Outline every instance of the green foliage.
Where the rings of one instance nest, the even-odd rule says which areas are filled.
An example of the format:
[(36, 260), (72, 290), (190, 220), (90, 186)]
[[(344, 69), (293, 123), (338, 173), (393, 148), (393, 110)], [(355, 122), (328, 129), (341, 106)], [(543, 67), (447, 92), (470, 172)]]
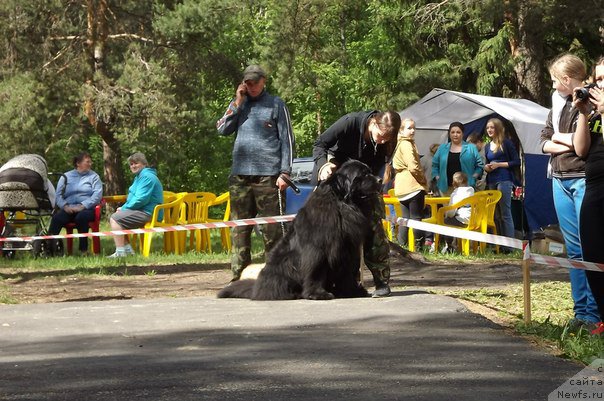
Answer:
[(512, 59), (508, 57), (510, 51), (509, 44), (513, 37), (513, 27), (508, 23), (504, 23), (494, 36), (483, 40), (480, 44), (476, 58), (472, 64), (474, 70), (477, 74), (477, 80), (476, 85), (478, 94), (493, 95), (500, 96), (512, 93), (512, 88), (509, 80), (512, 75), (514, 64)]
[[(107, 123), (118, 141), (123, 161), (134, 150), (144, 151), (157, 166), (166, 189), (225, 191), (233, 138), (217, 136), (214, 124), (224, 112), (245, 67), (251, 62), (263, 64), (269, 73), (268, 90), (284, 99), (290, 109), (299, 155), (310, 155), (315, 138), (343, 114), (362, 109), (403, 109), (435, 87), (497, 95), (516, 96), (518, 78), (510, 44), (521, 36), (516, 19), (521, 8), (532, 5), (531, 0), (495, 1), (452, 0), (437, 2), (426, 0), (300, 0), (292, 3), (269, 0), (246, 0), (236, 3), (225, 0), (109, 0), (108, 36), (101, 73), (93, 77), (86, 37), (87, 15), (82, 3), (56, 0), (6, 0), (0, 3), (0, 137), (3, 141), (0, 162), (17, 153), (36, 152), (45, 155), (52, 171), (65, 171), (73, 154), (85, 149), (93, 155), (97, 172), (103, 175), (103, 143), (83, 112), (86, 100), (93, 100), (98, 119)], [(600, 55), (602, 42), (598, 20), (590, 10), (597, 9), (597, 0), (590, 0), (580, 8), (570, 0), (537, 2), (544, 17), (539, 26), (544, 38), (541, 65), (562, 51), (573, 51), (588, 60)]]
[(32, 74), (25, 72), (8, 77), (0, 82), (0, 139), (4, 145), (0, 148), (0, 157), (4, 160), (21, 153), (33, 153), (44, 154), (46, 141), (41, 141), (40, 131), (44, 128), (43, 121), (44, 100), (43, 95), (44, 89), (42, 84), (38, 82)]

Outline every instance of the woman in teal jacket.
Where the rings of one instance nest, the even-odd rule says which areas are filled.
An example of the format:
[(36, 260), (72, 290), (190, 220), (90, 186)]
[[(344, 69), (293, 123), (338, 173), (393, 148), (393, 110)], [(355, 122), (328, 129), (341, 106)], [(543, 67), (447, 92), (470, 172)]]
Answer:
[(480, 155), (477, 150), (476, 146), (463, 141), (463, 133), (464, 127), (461, 122), (454, 122), (450, 124), (448, 131), (450, 142), (440, 145), (432, 160), (432, 178), (436, 180), (437, 186), (443, 196), (449, 196), (453, 189), (451, 186), (453, 173), (460, 171), (464, 173), (468, 176), (468, 185), (474, 187), (477, 179), (481, 177), (483, 172), (484, 164)]
[[(129, 189), (126, 202), (110, 217), (110, 225), (112, 230), (134, 229), (142, 227), (151, 220), (154, 209), (156, 205), (163, 203), (163, 188), (157, 176), (156, 170), (148, 166), (145, 156), (138, 151), (128, 158), (131, 172), (135, 175), (134, 181)], [(135, 254), (126, 236), (118, 236), (113, 237), (117, 251), (108, 257), (122, 257)], [(157, 217), (161, 219), (162, 215)]]

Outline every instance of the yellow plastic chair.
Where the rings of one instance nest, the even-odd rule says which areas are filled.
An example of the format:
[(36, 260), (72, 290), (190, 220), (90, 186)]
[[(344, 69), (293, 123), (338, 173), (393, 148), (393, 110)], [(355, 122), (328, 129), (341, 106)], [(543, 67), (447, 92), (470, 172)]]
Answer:
[[(449, 197), (425, 197), (425, 205), (430, 206), (431, 210), (431, 217), (426, 218), (422, 219), (422, 222), (437, 224), (436, 215), (438, 209), (443, 206), (448, 204), (450, 199)], [(408, 228), (408, 236), (409, 250), (413, 252), (415, 251), (415, 241), (414, 232), (412, 228)], [(435, 239), (438, 234), (435, 233)]]
[[(186, 193), (175, 194), (175, 199), (171, 201), (155, 206), (151, 221), (145, 224), (144, 228), (151, 228), (173, 226), (178, 224), (182, 202)], [(135, 246), (138, 242), (143, 257), (148, 257), (151, 249), (152, 239), (154, 233), (151, 232), (140, 235), (134, 234), (130, 242)], [(181, 251), (178, 245), (178, 232), (163, 232), (164, 246), (164, 252), (169, 253), (180, 253)], [(164, 211), (161, 221), (159, 218), (160, 212)], [(138, 241), (133, 237), (138, 235)]]
[[(179, 220), (179, 224), (196, 224), (208, 222), (208, 210), (211, 203), (215, 201), (216, 195), (209, 192), (192, 192), (185, 195), (182, 200), (181, 210)], [(179, 232), (179, 245), (181, 253), (185, 251), (187, 233), (189, 233), (189, 250), (194, 249), (199, 252), (211, 252), (211, 248), (210, 233), (208, 229), (199, 229)]]
[(176, 199), (177, 193), (170, 191), (163, 191), (164, 204), (165, 203), (170, 202)]
[[(492, 232), (490, 233), (497, 235), (497, 228), (494, 219), (497, 204), (502, 196), (501, 191), (497, 190), (484, 190), (479, 193), (484, 193), (487, 198), (486, 203), (486, 214), (485, 227), (483, 227), (481, 231), (484, 233)], [(483, 253), (486, 249), (486, 243), (481, 243), (481, 250)], [(499, 253), (499, 245), (496, 245), (496, 252)]]
[(390, 241), (393, 241), (393, 232), (397, 233), (399, 228), (392, 221), (392, 209), (388, 206), (392, 206), (394, 210), (394, 214), (397, 218), (402, 216), (402, 210), (401, 205), (398, 199), (394, 194), (394, 189), (389, 190), (387, 195), (384, 195), (385, 215), (386, 218), (383, 221), (383, 227), (387, 236)]
[[(230, 217), (230, 196), (228, 191), (216, 197), (209, 207), (220, 205), (226, 203), (225, 213), (222, 220), (218, 219), (214, 219), (208, 218), (207, 222), (214, 222), (229, 221)], [(221, 238), (221, 243), (223, 248), (226, 252), (230, 252), (231, 248), (231, 233), (229, 227), (220, 228)]]
[[(439, 209), (436, 214), (436, 218), (437, 224), (450, 227), (458, 228), (464, 230), (486, 233), (487, 221), (487, 202), (490, 193), (491, 197), (496, 196), (497, 195), (489, 192), (491, 191), (480, 191), (475, 193), (475, 194), (452, 205), (444, 206)], [(445, 216), (447, 211), (456, 209), (463, 206), (470, 206), (470, 219), (466, 227), (458, 227), (445, 224)], [(470, 254), (470, 240), (466, 239), (460, 239), (462, 254), (466, 256)], [(435, 246), (438, 250), (439, 235), (435, 234)], [(500, 192), (498, 196), (502, 196)]]

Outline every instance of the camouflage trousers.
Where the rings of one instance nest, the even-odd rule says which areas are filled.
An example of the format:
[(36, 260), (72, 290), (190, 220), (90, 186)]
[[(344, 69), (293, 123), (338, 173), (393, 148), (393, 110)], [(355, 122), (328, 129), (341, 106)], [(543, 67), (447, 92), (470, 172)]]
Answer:
[[(278, 190), (276, 183), (277, 176), (248, 176), (238, 175), (229, 177), (229, 187), (231, 207), (231, 218), (235, 220), (258, 217), (279, 216), (280, 212)], [(234, 281), (239, 278), (243, 269), (251, 263), (251, 236), (254, 226), (241, 226), (232, 228), (232, 246), (231, 267)], [(277, 223), (262, 225), (261, 230), (266, 254), (271, 250), (278, 240), (282, 238), (283, 234), (281, 225)], [(282, 210), (285, 211), (285, 193), (282, 193)]]
[(363, 255), (365, 264), (372, 274), (375, 285), (388, 284), (390, 276), (389, 251), (390, 253), (389, 244), (383, 226), (382, 222), (385, 212), (385, 207), (381, 196), (380, 201), (374, 208), (371, 221), (371, 231), (365, 240), (363, 248)]

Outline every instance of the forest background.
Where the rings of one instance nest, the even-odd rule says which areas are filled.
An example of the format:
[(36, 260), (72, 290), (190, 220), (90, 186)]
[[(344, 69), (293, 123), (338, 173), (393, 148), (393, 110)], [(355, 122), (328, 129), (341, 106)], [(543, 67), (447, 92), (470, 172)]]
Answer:
[(563, 51), (577, 54), (590, 66), (604, 51), (604, 27), (601, 0), (476, 0), (408, 1), (368, 0), (240, 0), (3, 0), (0, 4), (0, 165), (16, 154), (39, 153), (47, 159), (50, 171), (62, 172), (70, 169), (72, 157), (80, 151), (89, 151), (105, 184), (105, 194), (125, 193), (131, 178), (125, 160), (130, 153), (141, 150), (156, 167), (166, 191), (225, 191), (234, 137), (219, 137), (214, 125), (224, 112), (248, 63), (262, 64), (269, 73), (268, 90), (284, 99), (290, 110), (299, 156), (310, 155), (314, 138), (346, 112), (370, 109), (403, 109), (436, 87), (488, 95), (529, 99), (548, 107), (552, 87), (546, 64)]

